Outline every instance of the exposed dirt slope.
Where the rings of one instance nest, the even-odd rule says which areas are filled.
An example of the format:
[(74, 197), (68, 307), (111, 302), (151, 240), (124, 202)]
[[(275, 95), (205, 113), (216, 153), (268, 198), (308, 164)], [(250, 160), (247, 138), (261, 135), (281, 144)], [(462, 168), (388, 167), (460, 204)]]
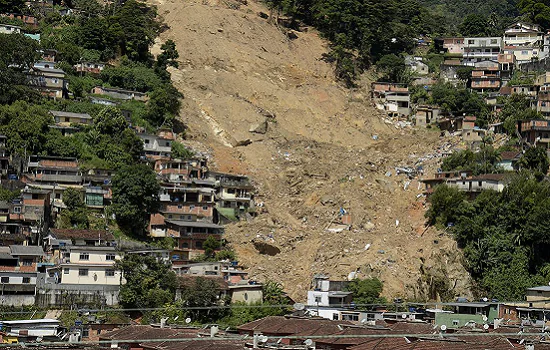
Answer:
[[(448, 295), (465, 293), (470, 281), (460, 263), (460, 256), (452, 239), (433, 230), (424, 230), (422, 198), (417, 199), (420, 184), (414, 179), (404, 191), (406, 179), (403, 175), (396, 176), (394, 166), (414, 165), (419, 157), (434, 152), (440, 141), (437, 133), (428, 130), (414, 131), (385, 123), (370, 101), (367, 88), (350, 91), (339, 86), (333, 79), (332, 67), (321, 60), (327, 45), (313, 29), (297, 33), (298, 39), (289, 40), (286, 29), (258, 16), (258, 11), (269, 12), (260, 4), (210, 0), (188, 1), (150, 0), (157, 5), (169, 28), (160, 40), (172, 39), (177, 43), (181, 64), (172, 74), (175, 84), (185, 96), (181, 115), (189, 127), (190, 144), (206, 150), (213, 158), (210, 164), (222, 171), (249, 174), (257, 187), (256, 201), (264, 204), (263, 213), (250, 222), (243, 222), (227, 227), (227, 237), (254, 278), (280, 281), (294, 299), (304, 300), (313, 273), (326, 273), (335, 279), (346, 278), (350, 272), (360, 270), (360, 277), (377, 276), (385, 281), (385, 295), (423, 299), (436, 296), (435, 290), (450, 291)], [(337, 220), (340, 207), (351, 213), (353, 225), (350, 231), (335, 233), (326, 230), (331, 221)], [(268, 122), (267, 134), (249, 133), (251, 124)], [(233, 147), (248, 138), (252, 143), (247, 146)], [(429, 161), (425, 166), (434, 168)]]

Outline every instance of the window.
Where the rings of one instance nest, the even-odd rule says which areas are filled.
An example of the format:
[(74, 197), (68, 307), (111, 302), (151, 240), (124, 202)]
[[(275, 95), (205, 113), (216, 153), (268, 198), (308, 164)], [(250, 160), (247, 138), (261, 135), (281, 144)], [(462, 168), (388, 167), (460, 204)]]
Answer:
[(21, 207), (14, 207), (13, 211), (15, 212), (13, 213), (21, 213)]
[(182, 243), (181, 248), (184, 249), (185, 249), (189, 247), (188, 243)]
[(470, 45), (474, 44), (474, 40), (468, 40), (468, 44)]
[(208, 206), (203, 206), (202, 209), (204, 211), (208, 210)]
[(196, 242), (196, 248), (198, 249), (202, 249), (203, 244), (201, 243), (203, 242), (198, 241), (200, 242)]
[(88, 261), (89, 259), (89, 254), (87, 253), (80, 253), (79, 260), (84, 260)]
[(315, 296), (315, 303), (321, 303), (322, 301), (322, 297), (320, 296)]
[(339, 320), (338, 313), (333, 313), (333, 315), (332, 319), (335, 320)]
[(105, 272), (105, 276), (108, 277), (114, 277), (115, 275), (115, 270), (113, 269), (107, 269)]
[(23, 279), (22, 283), (27, 284), (31, 283), (30, 282), (30, 277), (23, 277)]
[(1, 277), (0, 280), (1, 283), (9, 283), (9, 277)]
[(33, 260), (31, 259), (23, 259), (22, 264), (24, 266), (32, 266), (33, 262)]
[(89, 328), (85, 328), (83, 329), (82, 330), (82, 337), (84, 338), (88, 338), (89, 336)]
[(69, 274), (70, 272), (70, 268), (64, 268), (64, 272), (63, 270), (64, 274)]
[(459, 326), (459, 320), (454, 320), (452, 321), (453, 325), (454, 326)]
[(482, 181), (478, 181), (478, 186), (482, 187), (480, 186), (482, 186)]
[(491, 41), (491, 44), (497, 44), (497, 39), (491, 39), (490, 43)]
[(79, 269), (79, 276), (88, 276), (88, 274), (89, 270), (87, 269)]
[(106, 260), (109, 261), (114, 261), (115, 259), (115, 254), (107, 254), (106, 256)]
[(527, 55), (528, 53), (528, 51), (524, 50), (522, 51), (521, 52), (522, 55)]

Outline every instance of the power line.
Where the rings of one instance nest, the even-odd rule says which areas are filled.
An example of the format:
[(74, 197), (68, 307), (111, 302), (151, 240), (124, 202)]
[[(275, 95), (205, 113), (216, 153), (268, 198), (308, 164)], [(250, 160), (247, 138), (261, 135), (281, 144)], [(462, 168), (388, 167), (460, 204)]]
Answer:
[[(461, 306), (461, 304), (465, 306), (473, 303), (478, 304), (482, 303), (493, 304), (505, 304), (514, 306), (516, 304), (524, 304), (527, 302), (517, 301), (490, 302), (478, 301), (472, 302), (413, 302), (391, 303), (368, 303), (348, 305), (337, 304), (321, 305), (316, 304), (312, 305), (303, 304), (304, 308), (309, 308), (313, 309), (320, 308), (335, 308), (361, 311), (360, 308), (367, 307), (389, 307), (428, 306)], [(144, 308), (102, 308), (97, 309), (83, 307), (76, 309), (38, 309), (27, 311), (0, 311), (0, 314), (25, 314), (35, 312), (44, 312), (49, 310), (95, 312), (129, 312), (152, 311), (157, 311), (166, 310), (168, 307)], [(260, 308), (294, 308), (295, 304), (263, 304), (257, 305), (235, 304), (227, 305), (197, 306), (182, 306), (180, 309), (191, 310), (235, 309)], [(550, 299), (532, 301), (537, 304), (544, 303), (550, 303)]]

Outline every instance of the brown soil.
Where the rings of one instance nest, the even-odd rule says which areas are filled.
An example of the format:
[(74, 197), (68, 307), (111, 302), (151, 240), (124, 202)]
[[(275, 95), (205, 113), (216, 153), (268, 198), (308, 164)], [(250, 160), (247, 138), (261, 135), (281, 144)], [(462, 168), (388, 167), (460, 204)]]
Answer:
[[(346, 278), (351, 271), (359, 271), (359, 277), (377, 276), (384, 281), (385, 296), (424, 299), (437, 297), (435, 290), (443, 279), (452, 295), (466, 294), (469, 287), (469, 277), (460, 264), (461, 257), (452, 238), (433, 229), (424, 229), (424, 198), (416, 198), (422, 192), (415, 178), (404, 191), (407, 177), (395, 174), (395, 166), (414, 166), (419, 158), (435, 152), (442, 142), (436, 131), (402, 129), (386, 122), (370, 102), (368, 84), (352, 91), (342, 87), (334, 80), (332, 67), (320, 59), (328, 46), (314, 29), (297, 33), (298, 39), (290, 40), (286, 34), (289, 30), (257, 15), (260, 11), (269, 13), (260, 3), (206, 0), (201, 1), (149, 0), (156, 4), (169, 27), (159, 40), (174, 39), (180, 55), (180, 67), (171, 71), (174, 83), (185, 96), (181, 113), (183, 121), (188, 125), (188, 145), (195, 145), (211, 157), (211, 164), (218, 170), (250, 175), (257, 187), (256, 202), (264, 204), (257, 219), (228, 226), (226, 236), (253, 279), (279, 281), (295, 300), (304, 300), (313, 273), (325, 273), (336, 279)], [(335, 234), (326, 230), (331, 222), (340, 220), (338, 214), (341, 207), (352, 215), (352, 228)], [(250, 125), (268, 120), (267, 134), (249, 133)], [(426, 171), (432, 172), (437, 165), (437, 159), (423, 162)], [(248, 138), (251, 142), (248, 146), (233, 147)]]

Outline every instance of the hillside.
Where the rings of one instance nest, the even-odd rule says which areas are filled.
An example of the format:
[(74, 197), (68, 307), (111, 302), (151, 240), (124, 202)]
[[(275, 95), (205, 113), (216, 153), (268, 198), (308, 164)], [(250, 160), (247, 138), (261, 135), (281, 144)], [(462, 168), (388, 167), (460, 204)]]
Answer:
[[(461, 258), (453, 239), (432, 229), (424, 231), (423, 198), (416, 199), (421, 190), (416, 179), (406, 186), (406, 177), (395, 174), (395, 166), (414, 166), (418, 159), (436, 153), (441, 144), (438, 131), (402, 129), (394, 124), (386, 123), (370, 102), (367, 79), (363, 82), (365, 87), (352, 91), (343, 88), (334, 81), (332, 67), (320, 59), (328, 47), (313, 29), (293, 33), (298, 37), (290, 40), (286, 30), (257, 14), (270, 12), (256, 1), (204, 0), (199, 1), (149, 0), (157, 6), (168, 27), (160, 40), (174, 39), (180, 55), (180, 68), (171, 71), (174, 84), (185, 95), (181, 115), (188, 127), (186, 143), (211, 155), (211, 165), (219, 170), (250, 175), (256, 186), (256, 203), (262, 203), (261, 213), (256, 219), (227, 226), (226, 237), (254, 279), (279, 281), (295, 300), (303, 300), (313, 273), (326, 273), (335, 279), (347, 277), (350, 272), (360, 270), (359, 277), (378, 276), (385, 282), (384, 295), (423, 299), (436, 297), (436, 290), (445, 297), (468, 294), (469, 278), (461, 263)], [(333, 220), (337, 220), (340, 207), (351, 213), (353, 226), (350, 231), (332, 232), (325, 230)], [(251, 126), (265, 121), (269, 126), (266, 134), (249, 133)], [(432, 159), (422, 163), (427, 171), (434, 171), (436, 161)]]

